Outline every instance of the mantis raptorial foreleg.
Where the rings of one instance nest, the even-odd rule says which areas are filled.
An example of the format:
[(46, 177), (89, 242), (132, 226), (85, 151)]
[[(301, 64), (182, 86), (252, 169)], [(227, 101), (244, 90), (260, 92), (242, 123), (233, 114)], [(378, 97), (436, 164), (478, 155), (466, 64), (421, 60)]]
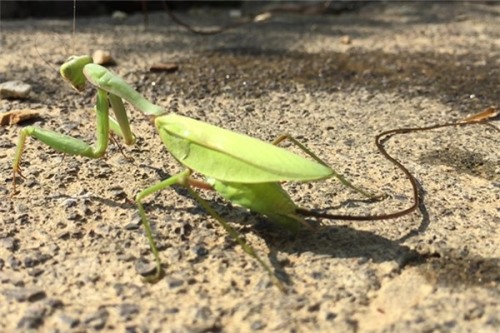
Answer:
[[(96, 142), (94, 147), (79, 139), (66, 135), (33, 126), (27, 126), (20, 131), (15, 156), (13, 162), (13, 193), (15, 193), (16, 175), (22, 176), (20, 165), (27, 137), (30, 136), (39, 140), (57, 151), (68, 154), (87, 157), (95, 159), (103, 156), (108, 146), (110, 130), (124, 139), (127, 145), (135, 144), (136, 136), (131, 131), (129, 122), (123, 102), (118, 96), (113, 95), (102, 89), (98, 89), (95, 109), (96, 117)], [(67, 61), (79, 61), (81, 66), (92, 62), (91, 57), (81, 57), (76, 59), (70, 59)], [(84, 89), (80, 78), (78, 82), (74, 84), (74, 89)], [(111, 104), (116, 120), (109, 116), (109, 104)]]

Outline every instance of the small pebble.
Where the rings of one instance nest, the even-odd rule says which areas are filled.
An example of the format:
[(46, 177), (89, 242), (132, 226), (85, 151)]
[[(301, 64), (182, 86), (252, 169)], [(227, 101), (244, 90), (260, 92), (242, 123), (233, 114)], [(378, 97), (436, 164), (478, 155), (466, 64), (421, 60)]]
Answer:
[(126, 320), (130, 320), (134, 317), (139, 313), (139, 308), (136, 304), (128, 303), (124, 303), (119, 306), (119, 315), (125, 319)]
[(172, 278), (167, 278), (167, 283), (170, 289), (174, 289), (180, 287), (184, 284), (184, 281), (180, 279)]
[(261, 330), (266, 327), (266, 324), (259, 320), (255, 320), (251, 325), (251, 329), (255, 331), (260, 330)]
[(30, 330), (35, 329), (42, 325), (43, 323), (43, 316), (38, 316), (24, 315), (19, 321), (17, 325), (17, 328), (21, 330)]
[(36, 277), (41, 275), (42, 273), (43, 275), (44, 270), (40, 268), (34, 268), (30, 270), (27, 271), (29, 272), (27, 272), (29, 276)]
[(127, 195), (121, 186), (115, 186), (108, 189), (108, 191), (112, 196), (113, 194), (114, 199), (123, 199), (127, 198)]
[(241, 9), (233, 9), (229, 10), (229, 17), (232, 18), (240, 18), (242, 17), (242, 13)]
[(113, 12), (111, 16), (113, 20), (122, 21), (126, 19), (128, 15), (125, 12), (116, 10), (116, 11)]
[(111, 230), (111, 228), (109, 225), (105, 224), (99, 224), (93, 229), (94, 233), (100, 236), (105, 237), (110, 234)]
[(13, 237), (6, 237), (0, 239), (0, 247), (1, 247), (11, 252), (16, 250), (16, 246), (17, 242)]
[(159, 72), (172, 73), (177, 71), (179, 67), (177, 64), (173, 63), (156, 63), (158, 64), (153, 64), (149, 69), (150, 72)]
[(14, 209), (17, 215), (18, 214), (25, 214), (25, 213), (29, 212), (29, 207), (21, 203), (19, 203), (14, 205)]
[(109, 312), (105, 309), (101, 309), (89, 317), (84, 320), (86, 326), (95, 330), (100, 330), (104, 328), (106, 324), (106, 322), (109, 316)]
[(125, 333), (135, 333), (139, 332), (136, 326), (127, 326), (125, 329)]
[(73, 198), (69, 198), (62, 201), (61, 206), (62, 206), (67, 209), (67, 208), (74, 207), (77, 205), (77, 200)]
[(17, 110), (14, 110), (6, 112), (0, 113), (0, 125), (2, 126), (18, 124), (31, 119), (39, 117), (39, 113), (35, 111), (26, 109), (21, 109)]
[(345, 35), (341, 37), (340, 40), (341, 43), (347, 45), (351, 44), (352, 41), (350, 37), (351, 36)]
[(60, 300), (58, 299), (54, 299), (50, 298), (45, 301), (46, 305), (48, 305), (52, 310), (56, 309), (60, 309), (64, 307), (64, 303)]
[(22, 99), (27, 98), (31, 90), (31, 85), (25, 83), (20, 81), (7, 81), (0, 84), (0, 98), (7, 98)]
[(51, 255), (47, 254), (44, 254), (38, 251), (34, 251), (34, 252), (29, 254), (25, 256), (23, 261), (26, 268), (30, 268), (40, 264), (50, 259), (51, 259)]
[(156, 270), (156, 263), (154, 262), (149, 262), (142, 258), (141, 258), (137, 260), (135, 264), (135, 268), (137, 272), (138, 273), (143, 276), (147, 276), (153, 274)]
[(197, 256), (198, 257), (204, 257), (210, 252), (205, 247), (201, 245), (198, 245), (194, 247), (193, 250)]
[(128, 230), (136, 230), (140, 228), (140, 225), (135, 223), (129, 223), (123, 227), (125, 228), (123, 229)]
[(58, 320), (64, 327), (69, 328), (74, 328), (78, 326), (80, 322), (79, 319), (75, 318), (72, 317), (65, 314), (60, 314), (62, 315), (58, 316)]
[(46, 294), (43, 290), (31, 288), (16, 288), (14, 289), (7, 289), (2, 292), (7, 298), (14, 299), (19, 302), (25, 302), (23, 301), (34, 302), (46, 298)]
[(10, 256), (8, 259), (9, 264), (12, 269), (16, 270), (20, 268), (22, 264), (22, 262), (20, 260), (13, 256)]
[(112, 56), (110, 52), (105, 50), (98, 50), (94, 52), (92, 56), (94, 63), (105, 66), (106, 65), (116, 65), (116, 63)]
[(134, 224), (135, 225), (138, 227), (142, 225), (142, 221), (140, 216), (137, 210), (135, 210), (130, 219), (131, 220), (130, 225)]
[(466, 309), (463, 318), (468, 321), (471, 320), (476, 320), (480, 318), (484, 315), (484, 305), (478, 302), (474, 301), (468, 301), (470, 302), (466, 305)]
[(15, 272), (8, 272), (10, 273), (0, 271), (0, 283), (3, 284), (10, 284), (17, 287), (24, 287), (25, 283), (24, 284), (23, 278), (24, 276), (19, 273)]

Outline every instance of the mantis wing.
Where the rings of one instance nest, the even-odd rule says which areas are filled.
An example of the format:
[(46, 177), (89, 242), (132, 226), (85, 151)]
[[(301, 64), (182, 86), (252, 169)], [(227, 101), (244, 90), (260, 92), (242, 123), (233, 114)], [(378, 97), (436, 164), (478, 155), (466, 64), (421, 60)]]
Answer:
[(323, 165), (297, 155), (287, 150), (248, 136), (230, 131), (189, 118), (172, 114), (156, 118), (155, 124), (165, 145), (171, 154), (181, 163), (191, 169), (203, 174), (208, 177), (227, 182), (244, 183), (257, 183), (291, 181), (308, 181), (328, 178), (333, 174), (333, 170)]

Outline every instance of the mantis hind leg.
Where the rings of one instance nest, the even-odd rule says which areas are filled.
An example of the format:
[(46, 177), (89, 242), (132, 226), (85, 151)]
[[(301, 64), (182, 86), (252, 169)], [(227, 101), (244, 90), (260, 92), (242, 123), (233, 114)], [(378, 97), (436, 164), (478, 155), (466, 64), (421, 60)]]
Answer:
[(354, 185), (350, 182), (342, 175), (338, 173), (334, 170), (325, 162), (304, 145), (297, 140), (291, 136), (287, 134), (283, 134), (278, 137), (271, 143), (274, 145), (279, 145), (282, 141), (288, 140), (299, 148), (316, 161), (321, 164), (331, 169), (334, 177), (338, 179), (343, 185), (350, 188), (368, 198), (378, 200), (382, 199), (386, 196), (375, 195), (368, 192)]
[(191, 171), (188, 169), (146, 189), (138, 193), (136, 197), (136, 203), (138, 207), (140, 216), (152, 251), (155, 258), (157, 269), (155, 275), (147, 279), (152, 282), (155, 282), (161, 278), (163, 273), (157, 247), (153, 237), (149, 221), (146, 215), (142, 201), (148, 196), (166, 188), (176, 184), (184, 186), (198, 203), (211, 215), (242, 248), (248, 254), (256, 260), (267, 271), (273, 282), (276, 285), (283, 291), (284, 287), (274, 274), (270, 267), (266, 264), (251, 246), (245, 242), (235, 229), (230, 226), (212, 207), (193, 190), (192, 186), (208, 189), (204, 185), (211, 186), (203, 182), (198, 182), (190, 177)]

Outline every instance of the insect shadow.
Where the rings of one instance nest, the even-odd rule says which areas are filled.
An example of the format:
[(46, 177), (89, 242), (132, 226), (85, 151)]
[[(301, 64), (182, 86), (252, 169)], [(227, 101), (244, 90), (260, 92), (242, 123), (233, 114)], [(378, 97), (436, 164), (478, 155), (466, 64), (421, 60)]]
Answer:
[[(253, 232), (259, 237), (264, 240), (269, 250), (268, 258), (275, 271), (283, 282), (291, 285), (291, 279), (284, 269), (285, 264), (278, 259), (278, 252), (298, 254), (309, 252), (324, 256), (329, 256), (333, 258), (358, 258), (362, 261), (366, 260), (378, 263), (390, 261), (396, 261), (401, 268), (411, 262), (422, 262), (426, 259), (419, 253), (402, 244), (405, 241), (425, 231), (430, 224), (429, 215), (425, 206), (424, 189), (418, 184), (421, 195), (419, 206), (422, 218), (418, 227), (411, 230), (398, 239), (392, 240), (378, 235), (374, 232), (361, 230), (346, 226), (322, 225), (314, 231), (304, 229), (295, 234), (275, 224), (269, 222), (266, 217), (259, 214), (250, 212), (245, 208), (233, 205), (224, 201), (215, 199), (205, 199), (215, 211), (225, 218), (232, 222), (243, 226), (238, 231), (243, 235), (249, 232)], [(370, 204), (370, 200), (362, 199), (348, 199), (333, 207), (324, 208), (329, 210), (349, 206), (356, 203)], [(183, 209), (191, 214), (210, 216), (193, 198), (194, 207)], [(172, 176), (162, 169), (149, 166), (142, 166), (155, 172), (160, 179), (166, 179)], [(178, 186), (171, 187), (180, 197), (191, 197), (185, 188)], [(150, 209), (165, 211), (165, 206), (151, 202), (147, 204)], [(319, 225), (319, 220), (314, 218), (306, 218), (313, 225)]]

